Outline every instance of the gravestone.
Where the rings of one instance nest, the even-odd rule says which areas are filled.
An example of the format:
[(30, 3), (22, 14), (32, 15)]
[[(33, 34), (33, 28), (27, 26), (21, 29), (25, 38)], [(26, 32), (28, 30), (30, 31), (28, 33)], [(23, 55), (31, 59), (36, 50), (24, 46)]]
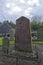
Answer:
[(8, 54), (9, 46), (9, 41), (8, 37), (5, 36), (3, 39), (3, 47), (2, 45), (3, 54)]
[(11, 29), (9, 32), (10, 36), (10, 39), (12, 40), (16, 39), (14, 38), (15, 34), (15, 29)]
[(37, 34), (37, 39), (39, 40), (43, 40), (43, 28), (39, 28), (41, 29), (38, 29)]
[(30, 27), (30, 23), (29, 19), (23, 16), (21, 17), (20, 18), (16, 20), (16, 32), (15, 45), (15, 50), (20, 51), (28, 52), (32, 52), (31, 37), (31, 32)]

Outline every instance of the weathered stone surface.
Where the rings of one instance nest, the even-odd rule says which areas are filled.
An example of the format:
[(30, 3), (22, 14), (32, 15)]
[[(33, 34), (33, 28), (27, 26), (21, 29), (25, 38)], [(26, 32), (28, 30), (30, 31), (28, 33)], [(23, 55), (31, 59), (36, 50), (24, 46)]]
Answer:
[(9, 46), (9, 39), (6, 37), (4, 37), (3, 40), (3, 44), (2, 49), (4, 54), (8, 54)]
[(31, 35), (30, 26), (30, 22), (28, 18), (27, 20), (27, 18), (22, 16), (21, 18), (20, 16), (20, 18), (16, 20), (16, 40), (15, 49), (19, 51), (23, 51), (30, 52), (32, 51), (31, 40)]

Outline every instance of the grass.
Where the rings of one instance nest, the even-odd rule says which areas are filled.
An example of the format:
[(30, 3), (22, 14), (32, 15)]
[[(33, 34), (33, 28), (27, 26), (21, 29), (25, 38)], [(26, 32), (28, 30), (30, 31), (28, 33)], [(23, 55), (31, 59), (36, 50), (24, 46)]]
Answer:
[(14, 40), (10, 40), (10, 45), (12, 45), (16, 42)]
[(43, 40), (39, 40), (37, 41), (32, 41), (33, 44), (43, 44)]
[(2, 41), (3, 37), (0, 37), (0, 46), (2, 46)]
[[(33, 44), (43, 44), (43, 40), (39, 40), (37, 41), (32, 41)], [(14, 45), (15, 43), (15, 41), (14, 40), (10, 40), (9, 43), (10, 45)], [(2, 41), (3, 43), (2, 39), (3, 41), (3, 37), (0, 37), (0, 46), (2, 46)]]

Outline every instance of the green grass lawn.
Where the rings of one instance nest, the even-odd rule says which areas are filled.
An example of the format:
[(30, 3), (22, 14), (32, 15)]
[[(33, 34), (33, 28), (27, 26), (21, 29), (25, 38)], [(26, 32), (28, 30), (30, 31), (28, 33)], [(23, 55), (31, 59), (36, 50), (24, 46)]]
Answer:
[[(32, 41), (33, 44), (43, 44), (43, 40), (41, 41)], [(15, 41), (14, 40), (10, 40), (9, 43), (10, 45), (14, 45), (15, 43)], [(2, 44), (3, 40), (2, 42), (3, 37), (0, 37), (0, 46), (2, 46)]]
[(43, 44), (43, 40), (39, 40), (37, 41), (32, 41), (33, 44)]
[(10, 45), (16, 44), (15, 43), (15, 41), (14, 40), (10, 40)]
[(0, 37), (0, 47), (2, 45), (2, 41), (3, 37)]

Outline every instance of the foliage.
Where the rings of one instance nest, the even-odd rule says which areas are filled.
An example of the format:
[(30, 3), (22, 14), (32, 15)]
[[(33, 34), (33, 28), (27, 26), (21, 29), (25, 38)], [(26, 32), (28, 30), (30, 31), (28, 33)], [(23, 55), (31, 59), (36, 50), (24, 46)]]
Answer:
[(42, 21), (37, 21), (33, 20), (31, 23), (31, 29), (33, 30), (37, 30), (41, 28), (43, 28), (43, 21), (41, 22)]
[(14, 29), (16, 25), (11, 21), (10, 20), (9, 25), (11, 25)]
[(37, 30), (38, 29), (38, 25), (36, 21), (32, 21), (31, 24), (31, 29), (33, 30)]

